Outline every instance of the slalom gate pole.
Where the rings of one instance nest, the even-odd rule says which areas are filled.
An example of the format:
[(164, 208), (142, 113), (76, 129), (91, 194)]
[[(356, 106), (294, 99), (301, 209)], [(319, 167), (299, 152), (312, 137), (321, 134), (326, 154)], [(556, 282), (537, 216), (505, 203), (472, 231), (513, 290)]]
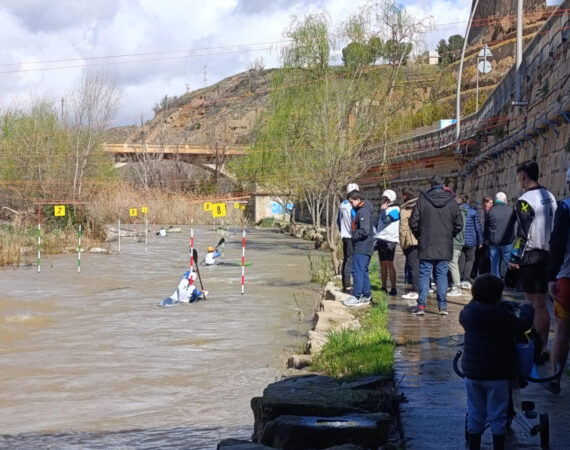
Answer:
[[(224, 221), (222, 218), (222, 228), (221, 233), (222, 239), (224, 236)], [(222, 242), (221, 249), (221, 256), (224, 257), (224, 242)]]
[(148, 243), (148, 219), (145, 213), (145, 247)]
[(41, 269), (41, 207), (42, 206), (38, 205), (38, 219), (37, 240), (37, 272), (40, 273)]
[(190, 244), (190, 271), (189, 282), (189, 286), (193, 286), (193, 279), (192, 274), (194, 263), (194, 255), (193, 257), (194, 251), (194, 244), (193, 223), (193, 219), (191, 222), (191, 228), (190, 233), (191, 237)]
[(122, 252), (121, 251), (121, 221), (119, 217), (118, 222), (118, 253)]
[(81, 210), (79, 207), (78, 212), (78, 223), (79, 221), (78, 230), (78, 258), (77, 273), (81, 273), (81, 249), (82, 231), (81, 214)]
[(245, 279), (245, 253), (246, 237), (246, 233), (245, 229), (243, 229), (242, 238), (242, 265), (241, 286), (241, 295), (244, 295)]
[(137, 240), (136, 231), (136, 217), (133, 217), (133, 228), (134, 240)]
[(151, 231), (154, 238), (155, 240), (156, 238), (156, 217), (153, 217), (152, 221), (151, 222), (152, 226), (151, 227)]

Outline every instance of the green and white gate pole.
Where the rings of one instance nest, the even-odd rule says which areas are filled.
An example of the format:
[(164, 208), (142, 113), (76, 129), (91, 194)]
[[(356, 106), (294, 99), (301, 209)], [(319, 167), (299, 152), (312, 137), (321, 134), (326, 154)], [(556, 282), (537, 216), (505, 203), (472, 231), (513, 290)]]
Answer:
[(38, 230), (37, 237), (37, 268), (38, 274), (41, 270), (41, 205), (38, 205), (38, 225), (37, 232)]
[(80, 273), (81, 271), (81, 249), (82, 231), (81, 214), (81, 210), (79, 207), (78, 212), (78, 223), (79, 221), (78, 230), (78, 261), (77, 272)]

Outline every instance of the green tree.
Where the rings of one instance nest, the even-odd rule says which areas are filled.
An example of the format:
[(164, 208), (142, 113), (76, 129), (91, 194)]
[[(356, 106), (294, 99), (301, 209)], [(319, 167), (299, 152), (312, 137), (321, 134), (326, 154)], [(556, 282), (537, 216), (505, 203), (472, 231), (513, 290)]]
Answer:
[(342, 58), (344, 65), (353, 68), (369, 65), (374, 61), (374, 54), (370, 46), (366, 44), (355, 42), (350, 42), (342, 51)]
[(445, 66), (458, 60), (460, 56), (463, 45), (464, 39), (461, 35), (453, 35), (448, 38), (448, 41), (443, 40), (445, 39), (440, 40), (436, 49), (439, 54), (439, 65)]

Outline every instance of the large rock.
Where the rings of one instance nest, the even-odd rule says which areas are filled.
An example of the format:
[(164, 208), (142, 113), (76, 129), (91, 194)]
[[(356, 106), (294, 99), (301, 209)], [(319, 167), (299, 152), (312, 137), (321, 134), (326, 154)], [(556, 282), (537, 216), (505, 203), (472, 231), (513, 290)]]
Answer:
[(273, 447), (268, 447), (264, 445), (258, 443), (254, 443), (247, 441), (235, 439), (225, 439), (220, 441), (217, 446), (217, 450), (261, 450), (270, 449)]
[(314, 327), (314, 332), (326, 333), (346, 329), (357, 329), (361, 326), (359, 322), (344, 306), (344, 310), (333, 311), (329, 312), (325, 311), (320, 311), (316, 313), (316, 323)]
[[(293, 377), (268, 385), (263, 393), (263, 397), (256, 397), (252, 399), (251, 404), (255, 419), (253, 441), (259, 441), (267, 424), (276, 418), (285, 415), (330, 417), (351, 414), (365, 414), (373, 412), (392, 412), (394, 407), (395, 390), (393, 386), (393, 379), (385, 377), (366, 377), (353, 383), (340, 382), (329, 376), (308, 375), (304, 376)], [(387, 396), (387, 405), (378, 396)]]
[(262, 444), (281, 449), (325, 449), (334, 445), (345, 444), (354, 444), (364, 449), (376, 448), (386, 443), (390, 421), (390, 415), (383, 413), (375, 413), (371, 414), (353, 414), (338, 416), (299, 416), (283, 415), (269, 422), (264, 429), (261, 439)]

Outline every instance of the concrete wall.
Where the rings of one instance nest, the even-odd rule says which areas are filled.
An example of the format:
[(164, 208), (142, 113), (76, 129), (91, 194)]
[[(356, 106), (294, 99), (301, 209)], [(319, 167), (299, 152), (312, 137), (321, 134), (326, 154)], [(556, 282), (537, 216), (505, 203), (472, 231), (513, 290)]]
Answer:
[[(361, 182), (365, 194), (376, 203), (383, 188), (388, 187), (399, 193), (399, 189), (405, 185), (413, 189), (426, 189), (430, 177), (436, 173), (446, 178), (455, 190), (469, 192), (473, 198), (479, 200), (485, 195), (492, 195), (501, 189), (511, 198), (517, 198), (522, 192), (517, 182), (516, 165), (525, 160), (534, 159), (538, 162), (541, 172), (540, 182), (560, 198), (565, 195), (565, 173), (570, 164), (570, 65), (567, 60), (570, 43), (570, 21), (569, 16), (570, 0), (565, 0), (524, 49), (522, 68), (522, 100), (529, 102), (528, 107), (516, 107), (511, 105), (515, 97), (515, 68), (510, 70), (476, 115), (463, 118), (460, 139), (456, 141), (454, 127), (417, 136), (395, 144), (393, 155), (389, 160), (389, 165), (371, 170)], [(460, 142), (460, 154), (455, 152)], [(566, 116), (559, 111), (569, 111)]]

